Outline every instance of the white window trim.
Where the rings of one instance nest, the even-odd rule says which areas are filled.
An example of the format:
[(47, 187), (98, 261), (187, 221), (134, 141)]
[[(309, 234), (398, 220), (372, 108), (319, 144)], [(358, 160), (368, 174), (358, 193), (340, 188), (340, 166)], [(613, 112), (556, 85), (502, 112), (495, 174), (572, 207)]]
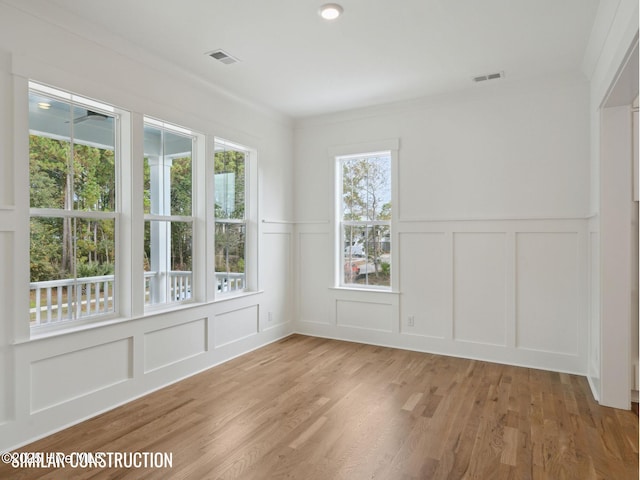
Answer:
[[(142, 242), (144, 238), (144, 222), (151, 221), (159, 221), (171, 223), (175, 222), (190, 223), (192, 232), (192, 259), (191, 282), (191, 297), (184, 300), (151, 304), (144, 304), (144, 291), (141, 292), (143, 297), (142, 304), (143, 314), (152, 315), (166, 311), (170, 311), (183, 306), (188, 306), (202, 300), (203, 284), (206, 278), (200, 273), (201, 267), (198, 258), (205, 258), (196, 256), (201, 253), (196, 247), (202, 240), (202, 235), (199, 231), (197, 219), (199, 213), (198, 206), (200, 202), (197, 182), (199, 169), (203, 161), (205, 148), (200, 147), (205, 143), (205, 136), (183, 127), (148, 116), (144, 116), (142, 129), (144, 133), (144, 124), (150, 125), (161, 130), (187, 137), (191, 137), (192, 145), (191, 153), (192, 179), (192, 195), (191, 216), (147, 214), (143, 212)], [(139, 205), (144, 204), (141, 192)], [(141, 181), (142, 185), (143, 172), (141, 170)], [(140, 159), (144, 158), (144, 151)], [(142, 257), (138, 263), (142, 264)], [(144, 143), (142, 136), (142, 144)]]
[[(123, 299), (121, 295), (124, 276), (123, 272), (124, 256), (121, 250), (122, 242), (122, 197), (123, 193), (122, 176), (122, 169), (129, 164), (130, 158), (125, 156), (122, 141), (122, 131), (125, 125), (129, 123), (129, 112), (111, 105), (68, 92), (60, 88), (51, 87), (42, 83), (26, 80), (23, 91), (26, 104), (32, 91), (75, 105), (90, 107), (94, 110), (108, 114), (114, 118), (114, 144), (116, 191), (116, 211), (93, 211), (35, 208), (30, 207), (29, 188), (25, 189), (25, 204), (28, 215), (26, 230), (28, 233), (27, 238), (31, 237), (30, 219), (36, 217), (75, 218), (109, 220), (115, 220), (115, 268), (114, 277), (115, 283), (113, 312), (50, 323), (31, 325), (28, 313), (29, 301), (25, 302), (26, 310), (26, 329), (21, 325), (16, 328), (16, 339), (21, 339), (25, 333), (31, 340), (55, 334), (71, 332), (86, 328), (111, 322), (122, 316)], [(31, 131), (27, 113), (22, 117), (16, 113), (14, 124), (17, 138), (24, 133), (17, 127), (23, 124), (28, 134), (24, 142), (16, 140), (16, 152), (20, 151), (23, 144), (26, 151), (26, 159), (31, 154), (28, 137)], [(26, 271), (27, 285), (30, 284), (29, 260), (30, 256), (30, 245), (26, 243)], [(27, 187), (30, 183), (29, 165), (27, 161), (25, 170), (17, 172), (17, 176), (26, 175)], [(16, 99), (20, 98), (20, 88), (16, 84)], [(22, 320), (22, 314), (15, 317)]]
[[(225, 301), (231, 299), (260, 293), (258, 278), (258, 203), (258, 168), (257, 149), (218, 137), (212, 137), (208, 149), (211, 153), (207, 155), (208, 160), (205, 169), (208, 196), (206, 213), (207, 223), (207, 259), (206, 263), (208, 280), (207, 285), (207, 301), (212, 302)], [(245, 220), (224, 219), (224, 223), (242, 223), (246, 224), (245, 251), (245, 288), (241, 290), (228, 292), (218, 292), (215, 265), (215, 227), (216, 223), (215, 210), (215, 165), (214, 159), (216, 144), (227, 148), (246, 152), (249, 161), (245, 160)]]
[[(333, 146), (328, 149), (329, 156), (332, 162), (334, 173), (334, 185), (332, 199), (333, 223), (333, 252), (334, 274), (333, 289), (373, 292), (380, 293), (398, 293), (399, 279), (399, 256), (398, 252), (399, 238), (397, 225), (399, 213), (398, 190), (398, 154), (400, 143), (399, 138), (393, 138), (361, 143)], [(341, 230), (343, 223), (341, 202), (338, 197), (342, 190), (341, 182), (342, 176), (340, 166), (340, 160), (351, 158), (356, 158), (375, 155), (380, 153), (389, 154), (391, 158), (391, 198), (392, 208), (391, 231), (391, 287), (385, 287), (366, 285), (344, 284), (342, 280), (343, 276), (343, 264), (342, 260), (343, 254)], [(370, 225), (377, 222), (365, 222)], [(384, 224), (388, 224), (385, 220)]]
[[(29, 296), (21, 293), (24, 286), (30, 283), (29, 261), (30, 251), (28, 242), (16, 243), (14, 270), (16, 300), (6, 307), (9, 317), (13, 318), (13, 344), (20, 344), (49, 337), (79, 332), (156, 315), (163, 312), (193, 308), (205, 303), (226, 301), (262, 293), (259, 283), (259, 206), (258, 149), (219, 138), (212, 133), (203, 134), (152, 118), (135, 111), (130, 111), (67, 92), (61, 87), (48, 87), (46, 82), (35, 80), (33, 90), (50, 95), (62, 91), (59, 99), (91, 105), (92, 109), (118, 116), (115, 136), (117, 203), (116, 212), (90, 212), (78, 211), (76, 217), (115, 219), (116, 225), (116, 301), (113, 314), (88, 317), (56, 324), (31, 328), (29, 320)], [(193, 193), (192, 216), (187, 218), (194, 224), (193, 245), (193, 276), (193, 301), (186, 303), (177, 302), (144, 309), (143, 284), (139, 279), (143, 274), (142, 259), (145, 215), (142, 206), (143, 154), (144, 121), (170, 129), (174, 128), (177, 133), (193, 135), (197, 139), (193, 153)], [(209, 161), (217, 142), (249, 152), (246, 207), (247, 238), (246, 289), (241, 293), (217, 294), (214, 261), (214, 241), (215, 223), (213, 162)], [(29, 123), (28, 110), (24, 108), (28, 101), (32, 83), (28, 79), (29, 73), (17, 77), (14, 83), (13, 133), (15, 158), (29, 158)], [(15, 233), (17, 238), (30, 238), (30, 206), (28, 188), (17, 188), (15, 194), (17, 206), (11, 207), (17, 219)], [(30, 179), (28, 162), (22, 162), (14, 169), (14, 185), (29, 185)], [(59, 216), (60, 212), (47, 209), (33, 209), (41, 216)], [(72, 77), (55, 80), (55, 85), (74, 85)], [(171, 216), (162, 220), (185, 221), (185, 216)]]

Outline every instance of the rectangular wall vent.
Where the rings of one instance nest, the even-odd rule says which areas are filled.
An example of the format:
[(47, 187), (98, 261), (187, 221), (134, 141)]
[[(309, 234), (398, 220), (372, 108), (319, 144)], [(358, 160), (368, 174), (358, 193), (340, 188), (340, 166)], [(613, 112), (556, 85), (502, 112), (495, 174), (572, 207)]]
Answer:
[(231, 64), (239, 62), (237, 58), (220, 49), (206, 53), (211, 57), (225, 64)]
[(477, 83), (489, 80), (492, 80), (504, 78), (504, 72), (495, 72), (497, 73), (486, 74), (473, 77), (473, 81)]

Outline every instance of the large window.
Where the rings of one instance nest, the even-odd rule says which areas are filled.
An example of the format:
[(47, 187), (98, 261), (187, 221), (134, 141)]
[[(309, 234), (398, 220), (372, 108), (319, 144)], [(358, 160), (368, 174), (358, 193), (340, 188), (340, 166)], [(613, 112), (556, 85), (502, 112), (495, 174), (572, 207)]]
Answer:
[(30, 192), (30, 322), (33, 327), (112, 314), (116, 306), (115, 283), (117, 223), (118, 218), (116, 172), (117, 163), (116, 134), (118, 119), (114, 107), (30, 82), (29, 103), (29, 170)]
[(192, 156), (195, 138), (189, 131), (148, 118), (146, 118), (144, 129), (144, 200), (145, 225), (144, 246), (144, 285), (145, 305), (155, 305), (187, 301), (192, 298), (193, 232), (194, 225), (192, 207), (193, 191)]
[(218, 140), (215, 144), (214, 172), (215, 188), (215, 265), (217, 292), (222, 293), (244, 291), (247, 287), (246, 273), (247, 261), (247, 198), (249, 155), (249, 151), (243, 147)]
[(391, 218), (392, 212), (391, 152), (383, 152), (369, 154), (337, 157), (338, 187), (339, 194), (337, 199), (339, 243), (339, 271), (340, 285), (384, 289), (389, 289), (391, 285)]
[(156, 119), (131, 114), (125, 110), (46, 86), (29, 82), (29, 98), (30, 270), (30, 303), (28, 312), (32, 334), (45, 335), (49, 331), (97, 321), (113, 320), (120, 316), (131, 318), (195, 301), (213, 301), (217, 298), (258, 290), (257, 259), (257, 151), (227, 141), (203, 135)]

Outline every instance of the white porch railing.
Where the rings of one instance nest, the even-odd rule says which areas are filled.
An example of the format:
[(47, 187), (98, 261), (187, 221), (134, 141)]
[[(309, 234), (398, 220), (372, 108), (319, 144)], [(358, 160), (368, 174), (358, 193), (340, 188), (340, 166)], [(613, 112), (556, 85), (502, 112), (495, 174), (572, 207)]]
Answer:
[[(44, 325), (91, 316), (105, 314), (114, 312), (113, 296), (114, 292), (114, 275), (99, 276), (38, 282), (30, 283), (31, 296), (33, 305), (30, 309), (30, 320), (32, 325)], [(168, 303), (178, 302), (190, 299), (192, 295), (192, 271), (170, 271), (168, 275)], [(241, 273), (216, 273), (217, 292), (224, 293), (242, 290), (245, 288), (245, 275)], [(144, 300), (147, 305), (151, 303), (151, 285), (158, 272), (144, 272)]]
[[(166, 300), (158, 303), (169, 303), (187, 300), (191, 298), (191, 286), (192, 276), (191, 271), (169, 271), (168, 274), (167, 284), (162, 283), (158, 286), (166, 292), (156, 293), (157, 297), (161, 298), (165, 297)], [(153, 303), (154, 280), (159, 279), (158, 275), (163, 275), (156, 272), (152, 271), (144, 272), (144, 290), (145, 306)]]
[(76, 279), (67, 279), (30, 283), (30, 289), (35, 294), (33, 300), (36, 304), (30, 310), (30, 318), (32, 323), (37, 325), (54, 323), (94, 315), (109, 313), (114, 311), (113, 297), (114, 275), (87, 277)]
[(245, 273), (235, 273), (231, 272), (229, 273), (217, 273), (216, 275), (217, 291), (223, 293), (237, 291), (242, 290), (246, 288), (245, 283)]

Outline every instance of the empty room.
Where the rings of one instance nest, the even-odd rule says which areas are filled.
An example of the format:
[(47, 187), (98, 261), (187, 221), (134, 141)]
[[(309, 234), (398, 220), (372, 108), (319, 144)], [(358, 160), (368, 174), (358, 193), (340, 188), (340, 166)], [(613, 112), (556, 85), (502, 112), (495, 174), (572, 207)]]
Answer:
[(638, 0), (340, 0), (336, 3), (306, 0), (0, 0), (0, 478), (350, 479), (596, 479), (638, 479), (638, 265), (638, 18)]

